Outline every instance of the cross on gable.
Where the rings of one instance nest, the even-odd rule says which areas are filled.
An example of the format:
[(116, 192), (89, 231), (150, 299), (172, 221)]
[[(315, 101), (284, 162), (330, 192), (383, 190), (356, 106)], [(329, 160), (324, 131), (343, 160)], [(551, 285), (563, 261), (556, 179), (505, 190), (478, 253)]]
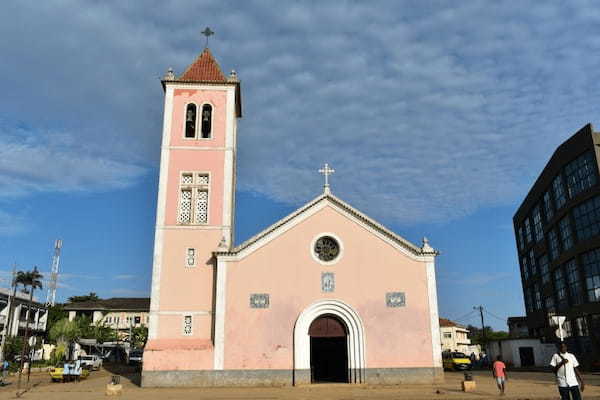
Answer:
[(329, 175), (335, 174), (335, 170), (329, 167), (328, 163), (325, 163), (323, 168), (319, 169), (318, 172), (324, 175), (325, 180), (324, 189), (327, 193), (329, 190), (329, 179), (328, 181)]

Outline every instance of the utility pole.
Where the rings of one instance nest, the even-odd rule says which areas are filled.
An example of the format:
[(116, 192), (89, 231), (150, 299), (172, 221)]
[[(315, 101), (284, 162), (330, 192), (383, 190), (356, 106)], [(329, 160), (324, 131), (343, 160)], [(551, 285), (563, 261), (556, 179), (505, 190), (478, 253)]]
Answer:
[(484, 323), (483, 310), (484, 309), (481, 305), (477, 307), (473, 307), (473, 309), (478, 311), (480, 312), (482, 331), (482, 339), (483, 347), (485, 350), (486, 342), (487, 344), (486, 338), (485, 327)]
[(8, 309), (7, 318), (4, 324), (4, 333), (1, 340), (0, 345), (0, 361), (4, 361), (5, 358), (4, 353), (6, 342), (6, 338), (10, 333), (12, 326), (12, 301), (16, 294), (16, 262), (13, 266), (11, 285), (8, 295), (8, 302), (7, 307)]

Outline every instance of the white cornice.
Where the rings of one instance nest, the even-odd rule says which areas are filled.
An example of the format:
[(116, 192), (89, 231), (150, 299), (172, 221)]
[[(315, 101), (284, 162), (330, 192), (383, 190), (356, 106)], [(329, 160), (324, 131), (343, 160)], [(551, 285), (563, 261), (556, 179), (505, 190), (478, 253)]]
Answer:
[(283, 218), (230, 251), (213, 253), (220, 259), (227, 260), (238, 260), (245, 257), (317, 212), (328, 206), (337, 212), (352, 220), (409, 257), (416, 260), (425, 262), (432, 261), (438, 253), (430, 247), (422, 249), (398, 235), (330, 193), (324, 193), (289, 215)]

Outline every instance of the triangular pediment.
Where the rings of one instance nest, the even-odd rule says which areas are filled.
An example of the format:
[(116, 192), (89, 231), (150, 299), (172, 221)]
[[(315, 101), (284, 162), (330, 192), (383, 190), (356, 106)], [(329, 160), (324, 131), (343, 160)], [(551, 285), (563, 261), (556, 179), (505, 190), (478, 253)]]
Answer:
[(225, 256), (243, 256), (254, 248), (259, 247), (275, 239), (279, 233), (286, 231), (303, 220), (308, 216), (316, 212), (325, 207), (330, 206), (348, 218), (358, 223), (381, 238), (391, 243), (408, 255), (415, 257), (436, 255), (439, 254), (426, 243), (422, 248), (405, 239), (351, 206), (347, 203), (329, 193), (325, 193), (309, 202), (292, 213), (273, 224), (239, 245), (228, 251), (218, 251), (214, 253), (216, 257)]

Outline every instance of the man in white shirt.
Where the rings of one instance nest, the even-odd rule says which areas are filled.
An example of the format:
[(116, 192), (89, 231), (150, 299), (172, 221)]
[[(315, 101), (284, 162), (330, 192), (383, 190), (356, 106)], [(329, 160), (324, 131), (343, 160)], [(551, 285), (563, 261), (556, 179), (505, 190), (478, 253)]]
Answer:
[(585, 387), (582, 377), (577, 368), (579, 364), (576, 358), (573, 354), (567, 352), (567, 347), (565, 343), (561, 343), (559, 352), (553, 355), (550, 364), (553, 368), (556, 377), (561, 400), (581, 400), (580, 387), (581, 385), (581, 392), (583, 392)]

